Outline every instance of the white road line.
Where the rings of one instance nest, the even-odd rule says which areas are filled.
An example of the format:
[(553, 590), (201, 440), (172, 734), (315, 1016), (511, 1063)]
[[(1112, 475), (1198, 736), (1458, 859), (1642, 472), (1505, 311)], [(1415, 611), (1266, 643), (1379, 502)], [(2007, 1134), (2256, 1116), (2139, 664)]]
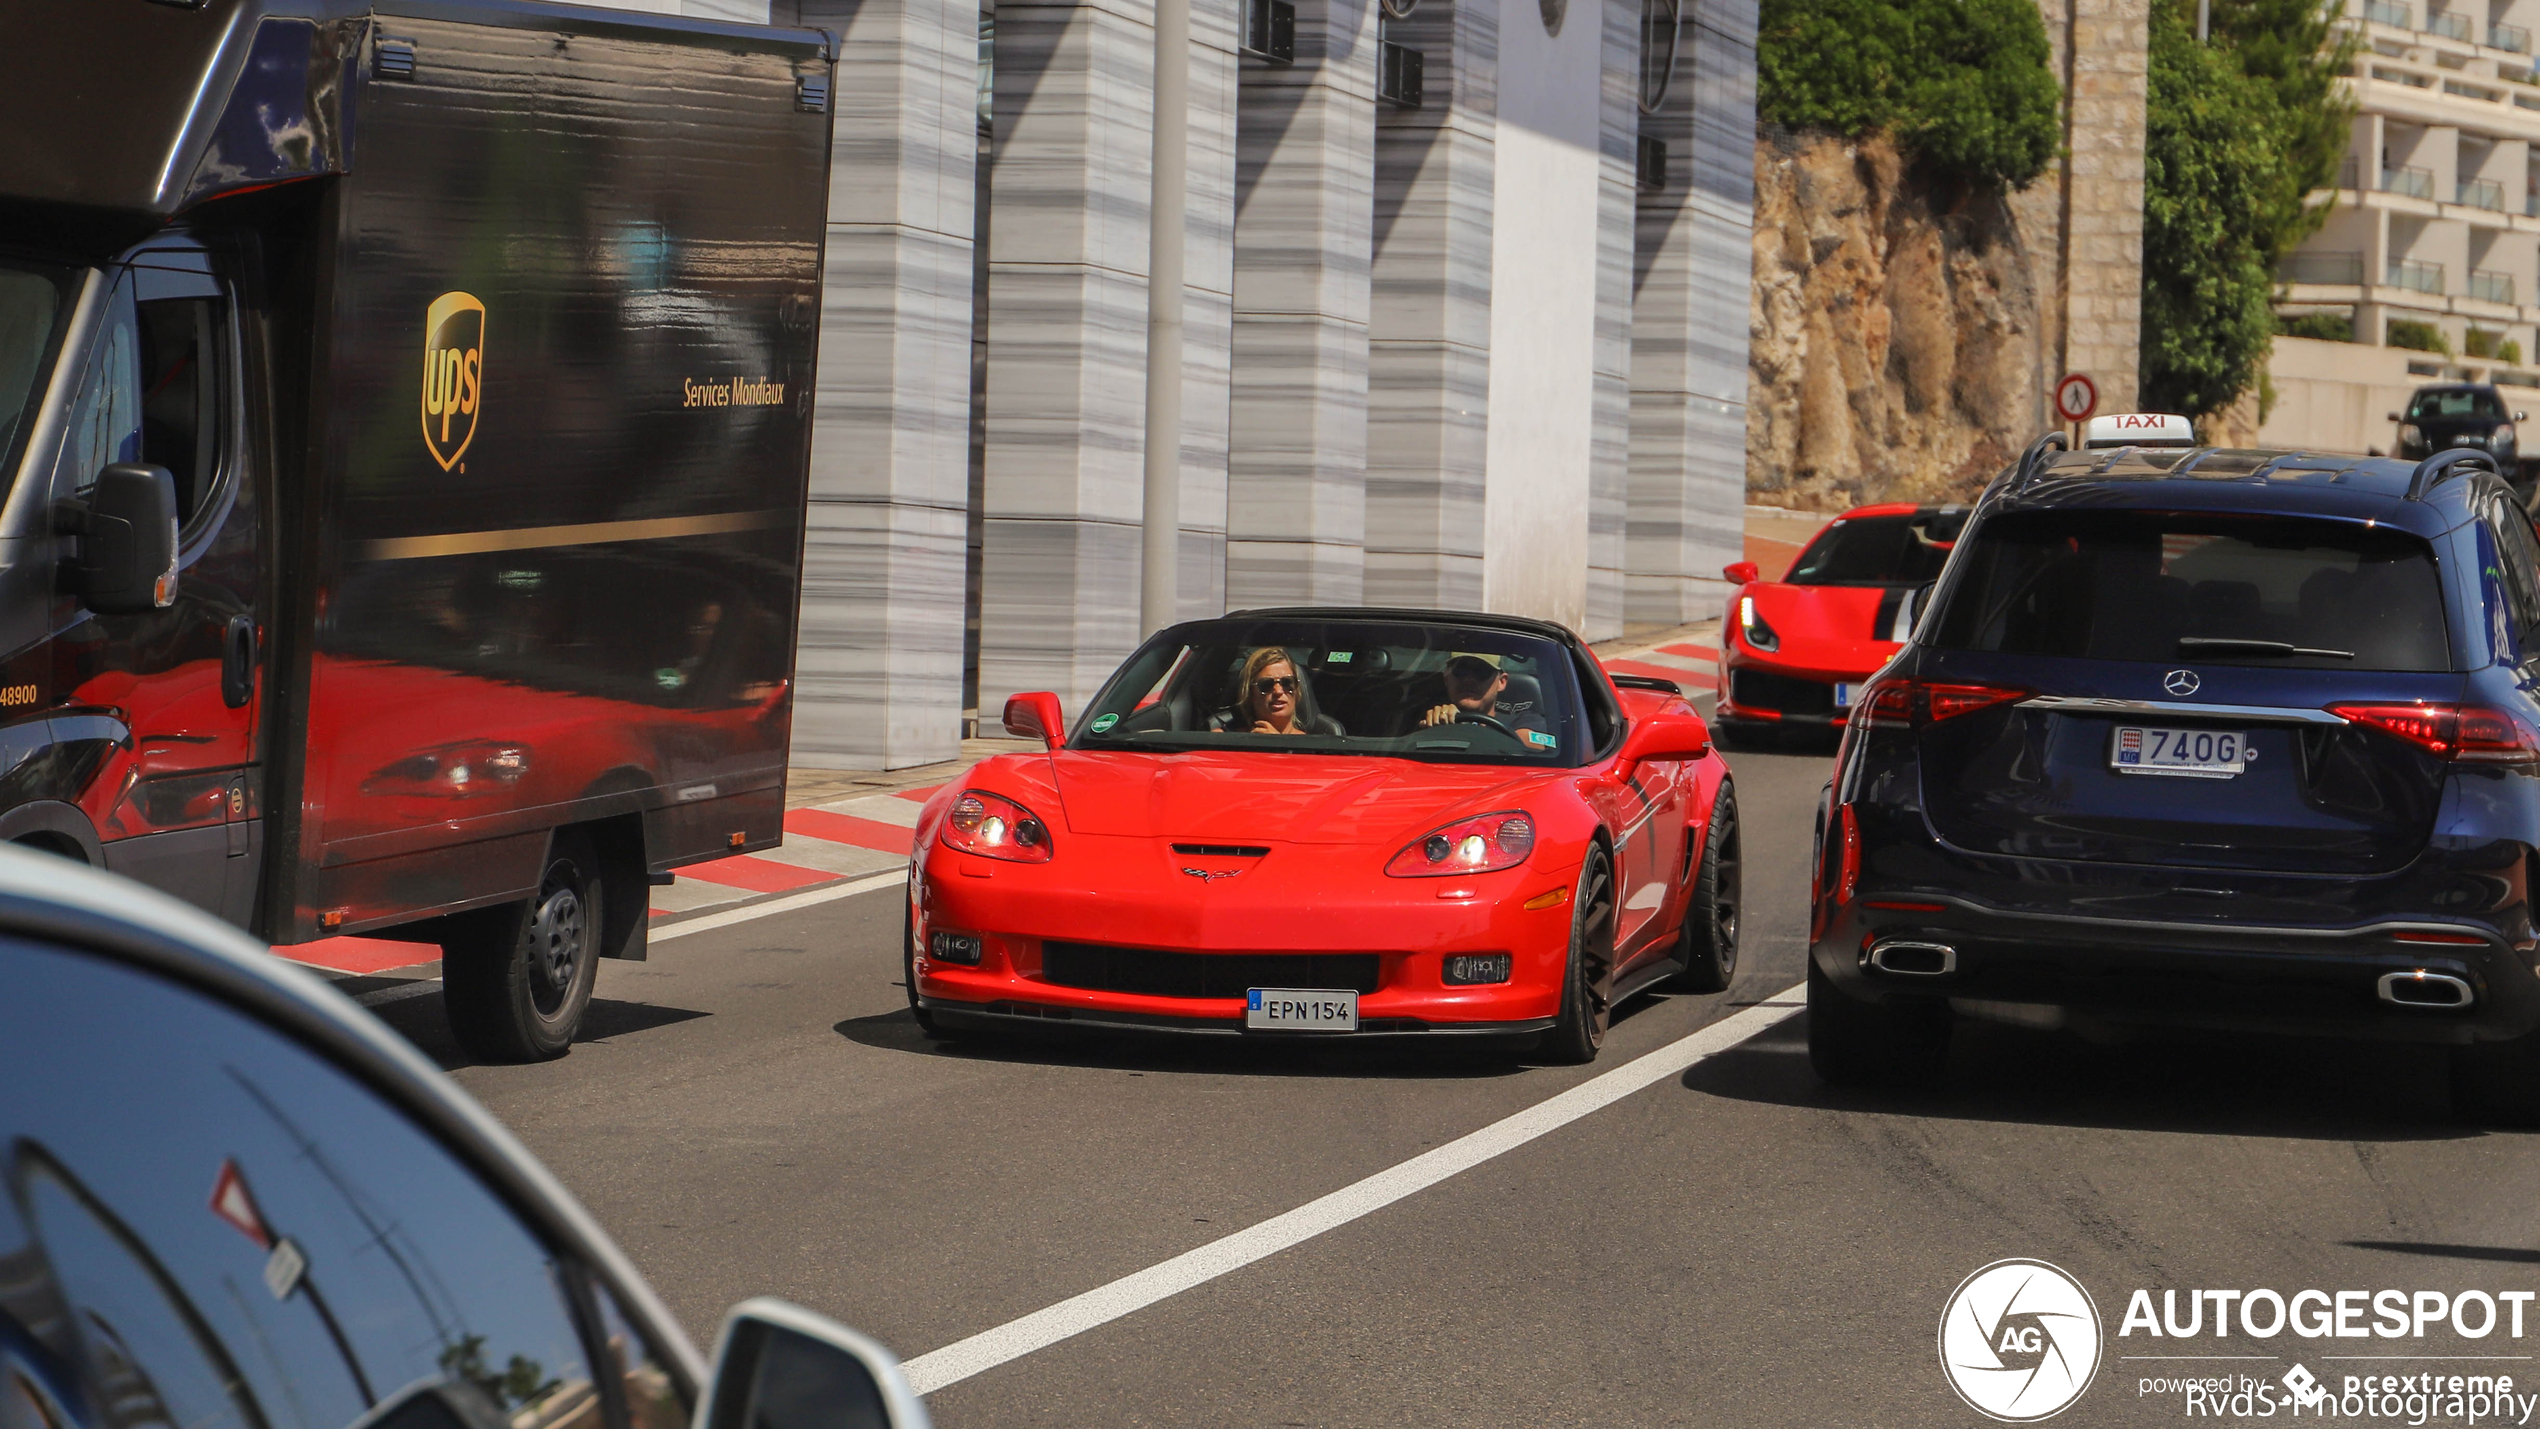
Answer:
[(1569, 1124), (1769, 1029), (1801, 1010), (1793, 987), (1522, 1111), (1270, 1219), (1056, 1304), (907, 1361), (901, 1368), (916, 1392), (925, 1395), (1129, 1314), (1354, 1221)]
[(667, 926), (655, 925), (648, 930), (648, 941), (656, 943), (792, 911), (891, 886), (905, 884), (906, 874), (901, 869), (839, 884), (830, 885), (723, 912), (675, 922)]

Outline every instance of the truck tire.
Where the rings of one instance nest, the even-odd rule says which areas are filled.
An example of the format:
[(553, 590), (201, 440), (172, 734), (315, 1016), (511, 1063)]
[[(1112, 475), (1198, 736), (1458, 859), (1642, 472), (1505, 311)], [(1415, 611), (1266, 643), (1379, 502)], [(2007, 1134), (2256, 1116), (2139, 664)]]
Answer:
[(1951, 1014), (1946, 1004), (1872, 1003), (1851, 998), (1835, 987), (1810, 956), (1807, 972), (1808, 1048), (1812, 1068), (1823, 1081), (1839, 1086), (1871, 1086), (1927, 1083), (1939, 1074), (1951, 1033)]
[(490, 1062), (539, 1062), (563, 1056), (577, 1032), (592, 995), (606, 907), (601, 857), (587, 834), (569, 828), (553, 835), (537, 893), (525, 901), (451, 917), (442, 936), (445, 1011), (455, 1037), (470, 1054)]

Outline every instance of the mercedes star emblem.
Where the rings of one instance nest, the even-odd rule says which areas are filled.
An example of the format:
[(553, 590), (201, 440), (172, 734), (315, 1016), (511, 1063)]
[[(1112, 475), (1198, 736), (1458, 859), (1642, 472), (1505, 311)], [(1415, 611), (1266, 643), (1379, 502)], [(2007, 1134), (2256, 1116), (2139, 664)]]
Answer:
[(1238, 869), (1216, 870), (1208, 870), (1190, 867), (1184, 867), (1179, 870), (1184, 874), (1201, 880), (1205, 882), (1233, 877), (1243, 870)]
[(2201, 683), (2196, 673), (2187, 669), (2176, 669), (2164, 676), (2163, 687), (2173, 697), (2183, 697), (2194, 694), (2199, 688)]

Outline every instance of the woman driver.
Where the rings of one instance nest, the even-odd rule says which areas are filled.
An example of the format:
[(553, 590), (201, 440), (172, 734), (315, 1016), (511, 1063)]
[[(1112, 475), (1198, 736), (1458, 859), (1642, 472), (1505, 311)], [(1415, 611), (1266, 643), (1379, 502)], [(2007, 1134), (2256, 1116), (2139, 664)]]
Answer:
[(1281, 647), (1262, 647), (1247, 658), (1239, 686), (1238, 701), (1226, 727), (1257, 734), (1295, 735), (1308, 733), (1300, 718), (1301, 679), (1295, 664)]

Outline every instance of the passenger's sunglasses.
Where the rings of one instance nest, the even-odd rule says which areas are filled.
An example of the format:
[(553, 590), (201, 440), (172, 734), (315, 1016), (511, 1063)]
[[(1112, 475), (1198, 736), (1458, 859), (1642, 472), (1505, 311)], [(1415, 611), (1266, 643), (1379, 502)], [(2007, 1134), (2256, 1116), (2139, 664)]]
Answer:
[(1252, 684), (1252, 693), (1256, 695), (1268, 695), (1274, 690), (1282, 690), (1293, 695), (1299, 688), (1299, 680), (1293, 676), (1286, 677), (1265, 677), (1254, 680)]

